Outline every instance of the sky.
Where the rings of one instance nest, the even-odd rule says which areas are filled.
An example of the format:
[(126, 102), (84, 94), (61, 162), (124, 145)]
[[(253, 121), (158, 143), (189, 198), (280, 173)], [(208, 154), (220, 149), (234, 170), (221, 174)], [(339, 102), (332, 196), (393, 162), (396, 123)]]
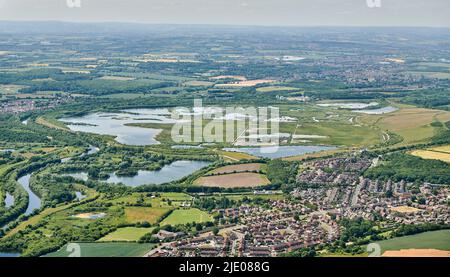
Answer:
[(415, 26), (450, 27), (450, 0), (0, 0), (0, 20), (31, 21), (41, 20), (46, 21), (50, 20), (84, 22), (132, 22), (162, 24), (207, 24), (240, 25), (287, 26)]

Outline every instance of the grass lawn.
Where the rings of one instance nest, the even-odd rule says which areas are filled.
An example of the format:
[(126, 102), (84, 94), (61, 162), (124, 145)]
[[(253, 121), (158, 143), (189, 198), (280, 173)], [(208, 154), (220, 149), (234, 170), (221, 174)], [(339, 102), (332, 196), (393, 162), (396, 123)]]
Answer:
[(324, 253), (326, 254), (321, 254), (320, 257), (338, 258), (345, 258), (362, 257), (368, 257), (368, 255), (367, 253), (357, 254), (339, 253)]
[(450, 113), (445, 111), (440, 111), (421, 108), (415, 108), (405, 107), (395, 112), (382, 115), (365, 115), (360, 118), (364, 123), (373, 124), (382, 131), (389, 131), (400, 135), (404, 140), (400, 145), (407, 145), (429, 141), (429, 139), (435, 135), (437, 129), (429, 124), (437, 120), (444, 122), (450, 119)]
[(254, 199), (259, 198), (269, 200), (281, 200), (285, 199), (285, 195), (281, 193), (277, 194), (257, 195), (256, 195), (252, 193), (217, 193), (219, 194), (215, 194), (212, 196), (205, 196), (208, 197), (225, 197), (231, 200), (239, 201), (240, 200), (244, 199), (244, 197), (246, 197), (250, 199)]
[(260, 87), (255, 90), (258, 92), (264, 92), (281, 91), (296, 91), (296, 90), (300, 91), (301, 89), (293, 87), (281, 86), (270, 86), (266, 87)]
[(225, 160), (229, 161), (233, 161), (248, 160), (258, 159), (258, 158), (245, 153), (232, 152), (222, 151), (218, 150), (217, 153), (222, 156)]
[(440, 230), (438, 231), (432, 231), (414, 235), (395, 238), (381, 241), (377, 242), (381, 247), (381, 253), (390, 250), (413, 249), (434, 249), (450, 251), (450, 230)]
[[(372, 128), (365, 126), (354, 126), (350, 124), (341, 122), (324, 122), (302, 123), (302, 126), (296, 130), (296, 134), (325, 136), (325, 138), (312, 140), (316, 143), (327, 145), (361, 146), (368, 146), (380, 143), (380, 134)], [(282, 133), (286, 130), (281, 129)]]
[(245, 164), (229, 165), (218, 168), (207, 173), (210, 174), (221, 174), (234, 173), (243, 172), (256, 171), (260, 171), (263, 164), (259, 163), (248, 163), (250, 164)]
[(215, 84), (213, 82), (203, 81), (189, 81), (187, 82), (186, 82), (182, 85), (189, 86), (211, 86)]
[(133, 241), (137, 241), (143, 236), (148, 233), (153, 232), (151, 231), (155, 228), (147, 228), (127, 227), (123, 227), (125, 228), (120, 228), (113, 232), (100, 239), (99, 241), (103, 242), (122, 241), (132, 242)]
[(189, 195), (184, 193), (170, 192), (166, 192), (168, 193), (161, 193), (161, 198), (169, 199), (172, 201), (188, 201), (192, 200), (192, 196)]
[[(151, 198), (145, 193), (134, 193), (130, 195), (125, 196), (110, 200), (108, 202), (114, 205), (126, 204), (127, 206), (131, 206), (137, 203), (141, 196), (143, 196), (144, 204), (151, 204), (151, 207), (156, 208), (173, 208), (173, 206), (177, 206), (186, 201), (190, 201), (193, 199), (190, 195), (183, 193), (178, 193), (172, 192), (174, 193), (161, 193), (159, 197)], [(172, 201), (172, 206), (168, 205), (168, 200)]]
[(36, 123), (40, 125), (42, 125), (49, 128), (54, 129), (60, 130), (67, 131), (68, 129), (63, 123), (55, 119), (51, 118), (38, 117), (36, 120)]
[(174, 225), (185, 224), (194, 222), (201, 223), (211, 221), (213, 221), (213, 218), (208, 213), (195, 208), (190, 208), (192, 209), (186, 209), (188, 210), (182, 209), (174, 210), (171, 214), (160, 223), (161, 226), (168, 225)]
[[(113, 242), (109, 243), (78, 243), (80, 247), (81, 253), (81, 257), (140, 257), (153, 248), (155, 244), (144, 243), (146, 244), (130, 243), (116, 243)], [(67, 246), (63, 246), (61, 249), (53, 253), (49, 254), (44, 257), (68, 257), (72, 252), (67, 252)]]
[(146, 221), (152, 224), (156, 223), (158, 219), (164, 215), (166, 213), (171, 210), (171, 208), (151, 207), (126, 207), (125, 210), (126, 221), (129, 223), (133, 223), (142, 222)]

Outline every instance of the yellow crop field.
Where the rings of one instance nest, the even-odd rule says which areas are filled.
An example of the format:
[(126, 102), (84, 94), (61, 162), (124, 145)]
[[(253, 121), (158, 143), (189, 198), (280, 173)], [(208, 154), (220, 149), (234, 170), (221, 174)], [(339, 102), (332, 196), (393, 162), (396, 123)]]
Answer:
[(414, 213), (419, 211), (421, 210), (413, 207), (405, 206), (400, 206), (398, 207), (392, 207), (391, 210), (396, 212), (403, 213)]
[(442, 152), (449, 153), (450, 155), (450, 145), (445, 145), (447, 146), (441, 146), (430, 148), (429, 150), (437, 152)]
[(424, 159), (432, 159), (439, 160), (447, 162), (450, 162), (450, 154), (439, 152), (432, 151), (428, 150), (416, 150), (411, 152), (412, 155), (420, 157)]

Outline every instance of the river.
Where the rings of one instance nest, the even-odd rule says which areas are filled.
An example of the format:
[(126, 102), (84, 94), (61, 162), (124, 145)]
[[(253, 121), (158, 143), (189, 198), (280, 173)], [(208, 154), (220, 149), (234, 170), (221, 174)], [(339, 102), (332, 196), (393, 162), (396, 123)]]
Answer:
[(35, 209), (40, 209), (41, 207), (41, 201), (39, 197), (31, 190), (30, 186), (30, 182), (31, 174), (27, 174), (27, 175), (21, 177), (17, 180), (20, 185), (25, 189), (28, 194), (29, 198), (29, 203), (27, 208), (24, 214), (26, 215), (30, 215)]

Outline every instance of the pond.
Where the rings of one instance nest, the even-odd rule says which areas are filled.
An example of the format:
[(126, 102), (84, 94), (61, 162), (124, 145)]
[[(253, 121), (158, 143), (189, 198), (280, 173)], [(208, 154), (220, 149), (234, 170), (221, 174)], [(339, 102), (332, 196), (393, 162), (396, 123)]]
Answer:
[(87, 155), (92, 155), (100, 151), (100, 148), (90, 145), (88, 150), (87, 152), (82, 154), (82, 156)]
[(88, 180), (88, 173), (86, 172), (77, 172), (75, 173), (70, 173), (60, 175), (62, 176), (68, 176), (72, 177), (77, 180), (86, 181)]
[(61, 163), (66, 163), (72, 159), (71, 157), (66, 157), (68, 158), (63, 158), (61, 159)]
[(171, 118), (171, 113), (166, 109), (129, 109), (121, 112), (113, 113), (108, 113), (102, 112), (90, 114), (81, 117), (63, 118), (59, 120), (67, 124), (68, 128), (74, 131), (91, 133), (103, 135), (111, 135), (116, 137), (115, 140), (121, 144), (141, 146), (159, 144), (159, 143), (155, 138), (163, 129), (145, 128), (130, 126), (126, 124), (137, 123), (172, 124), (177, 122)]
[(238, 148), (224, 148), (225, 151), (238, 152), (245, 153), (254, 156), (265, 158), (274, 159), (295, 156), (312, 153), (329, 150), (337, 149), (337, 147), (329, 146), (282, 146), (274, 147), (260, 147)]
[(8, 193), (6, 193), (5, 202), (5, 208), (9, 208), (13, 206), (14, 204), (14, 196)]
[(114, 173), (110, 175), (106, 182), (111, 183), (121, 183), (125, 185), (134, 187), (146, 184), (161, 184), (179, 180), (193, 173), (198, 170), (211, 164), (210, 162), (200, 161), (176, 161), (171, 164), (165, 166), (160, 170), (154, 171), (150, 171), (140, 170), (136, 176), (130, 177), (124, 177), (118, 176)]
[(28, 194), (29, 198), (29, 203), (27, 208), (24, 214), (26, 215), (30, 215), (35, 209), (40, 209), (41, 207), (41, 201), (39, 197), (31, 190), (30, 186), (30, 182), (31, 174), (26, 175), (21, 177), (17, 180), (20, 185), (25, 189)]
[(86, 198), (87, 196), (82, 193), (82, 192), (76, 191), (78, 192), (75, 192), (77, 200), (80, 201)]
[[(85, 152), (80, 155), (79, 156), (79, 157), (83, 157), (85, 156), (94, 154), (100, 151), (101, 150), (97, 147), (90, 145), (88, 151)], [(66, 163), (71, 160), (72, 160), (72, 157), (69, 157), (61, 159), (61, 163)]]

